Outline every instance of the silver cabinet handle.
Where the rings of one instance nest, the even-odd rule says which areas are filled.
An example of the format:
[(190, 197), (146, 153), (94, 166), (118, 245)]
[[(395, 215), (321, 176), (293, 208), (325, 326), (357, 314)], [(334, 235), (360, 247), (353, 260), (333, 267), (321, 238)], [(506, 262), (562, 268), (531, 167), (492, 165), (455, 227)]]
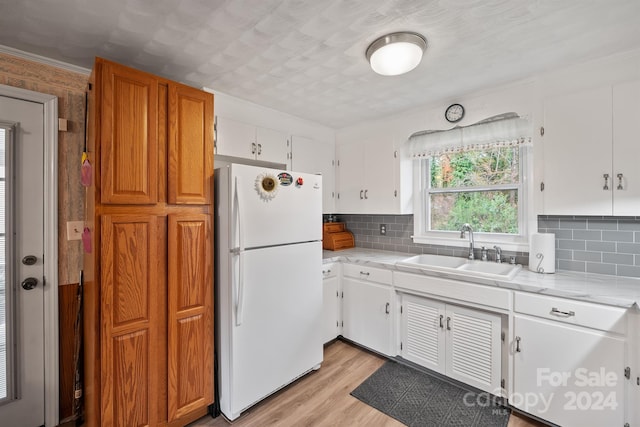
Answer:
[(366, 272), (360, 271), (360, 275), (362, 275), (369, 276), (370, 274), (370, 272)]
[(444, 327), (443, 321), (444, 317), (445, 316), (441, 315), (439, 317), (439, 326), (442, 330)]
[(261, 144), (258, 144), (257, 146), (258, 148), (258, 152), (257, 150), (258, 155), (262, 155), (261, 154), (262, 147)]
[(368, 190), (365, 190), (364, 193), (364, 198), (367, 199), (368, 199), (368, 194), (367, 196)]
[(617, 188), (619, 190), (623, 190), (623, 174), (618, 172), (617, 177), (619, 181)]
[(447, 330), (451, 330), (451, 324), (450, 326), (451, 318), (449, 317), (447, 317), (446, 324), (446, 328)]
[(559, 316), (570, 317), (575, 316), (575, 312), (573, 311), (567, 311), (569, 312), (558, 310), (557, 308), (553, 307), (551, 310), (551, 314), (557, 315)]
[(390, 304), (387, 302), (385, 306), (385, 313), (388, 314), (390, 313)]
[(256, 143), (252, 143), (251, 146), (251, 153), (254, 154), (256, 153), (257, 148)]
[(605, 181), (604, 183), (603, 190), (609, 190), (608, 182), (609, 176), (609, 174), (603, 174), (603, 177)]
[(521, 352), (520, 344), (521, 338), (522, 337), (517, 336), (515, 337), (516, 343), (516, 347), (515, 351), (517, 352)]
[(362, 201), (363, 197), (363, 190), (360, 190), (360, 198)]

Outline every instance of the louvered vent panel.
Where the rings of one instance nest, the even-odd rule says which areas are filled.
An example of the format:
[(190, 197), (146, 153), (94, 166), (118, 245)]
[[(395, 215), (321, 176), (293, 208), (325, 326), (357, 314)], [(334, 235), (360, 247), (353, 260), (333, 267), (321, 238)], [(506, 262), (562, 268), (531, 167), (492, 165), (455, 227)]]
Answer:
[(439, 313), (437, 308), (422, 305), (407, 301), (405, 304), (407, 322), (404, 357), (417, 363), (438, 365), (439, 343), (438, 319)]
[(490, 321), (467, 316), (456, 312), (453, 316), (453, 326), (451, 331), (453, 336), (452, 349), (452, 368), (454, 372), (473, 379), (490, 387), (492, 378), (492, 324)]

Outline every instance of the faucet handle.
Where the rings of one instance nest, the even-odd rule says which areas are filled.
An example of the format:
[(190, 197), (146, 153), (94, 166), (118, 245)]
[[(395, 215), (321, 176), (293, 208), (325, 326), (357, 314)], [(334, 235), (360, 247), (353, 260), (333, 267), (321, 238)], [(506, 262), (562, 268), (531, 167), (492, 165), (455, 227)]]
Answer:
[(495, 262), (497, 263), (501, 263), (502, 261), (502, 250), (499, 246), (495, 245), (494, 245), (493, 249), (494, 248), (496, 252)]

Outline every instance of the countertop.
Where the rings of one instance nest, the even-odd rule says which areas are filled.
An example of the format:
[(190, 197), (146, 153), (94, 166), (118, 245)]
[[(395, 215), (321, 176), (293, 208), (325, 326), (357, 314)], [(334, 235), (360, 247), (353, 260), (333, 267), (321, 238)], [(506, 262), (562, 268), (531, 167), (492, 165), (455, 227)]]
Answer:
[[(558, 272), (551, 274), (540, 274), (529, 271), (525, 265), (512, 280), (498, 280), (482, 278), (472, 279), (475, 283), (513, 290), (567, 298), (628, 308), (640, 306), (640, 279), (587, 273), (565, 272)], [(470, 281), (468, 277), (462, 277), (452, 272), (438, 272), (417, 268), (396, 265), (395, 263), (416, 254), (402, 253), (359, 248), (353, 248), (337, 251), (323, 250), (323, 262), (347, 262), (425, 275)]]

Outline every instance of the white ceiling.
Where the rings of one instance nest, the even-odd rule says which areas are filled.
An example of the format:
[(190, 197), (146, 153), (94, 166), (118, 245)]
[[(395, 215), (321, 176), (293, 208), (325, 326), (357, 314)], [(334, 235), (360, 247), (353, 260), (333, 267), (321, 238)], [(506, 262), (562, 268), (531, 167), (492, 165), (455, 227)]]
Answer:
[[(335, 128), (440, 101), (444, 104), (465, 93), (520, 79), (551, 69), (616, 53), (640, 48), (640, 0), (19, 0), (0, 0), (0, 44), (90, 69), (95, 56), (100, 56), (195, 86), (210, 88)], [(419, 68), (403, 76), (383, 77), (372, 73), (365, 58), (366, 47), (379, 36), (402, 29), (422, 33), (428, 40), (427, 51)]]

